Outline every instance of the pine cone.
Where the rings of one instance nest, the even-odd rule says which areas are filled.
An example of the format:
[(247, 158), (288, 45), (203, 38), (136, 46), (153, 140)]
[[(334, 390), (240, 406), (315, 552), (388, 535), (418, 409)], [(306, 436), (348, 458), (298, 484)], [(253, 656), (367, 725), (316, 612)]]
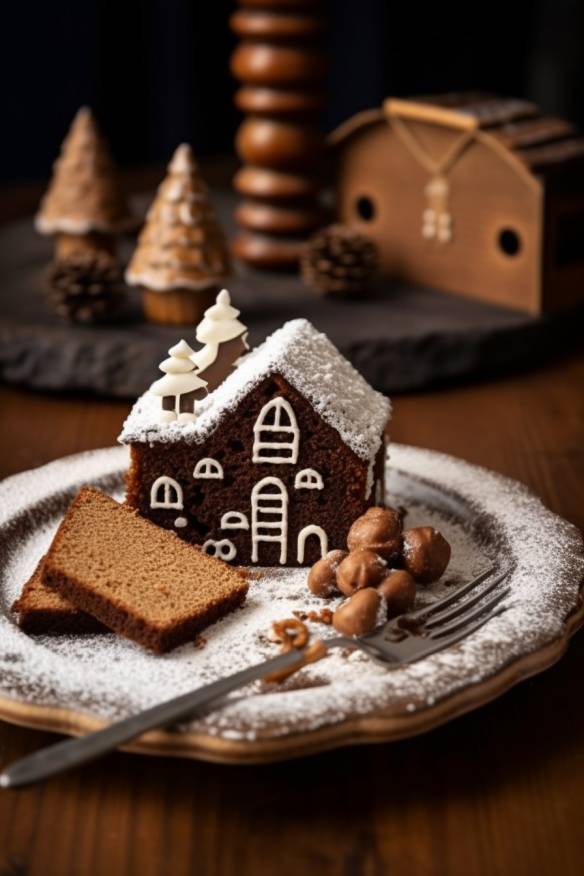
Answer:
[(125, 289), (120, 271), (113, 257), (104, 251), (92, 253), (74, 253), (64, 259), (57, 259), (50, 265), (48, 273), (48, 296), (57, 313), (72, 322), (86, 324), (105, 322), (114, 319), (125, 297)]
[(340, 224), (334, 224), (323, 229), (313, 235), (304, 248), (300, 264), (302, 277), (305, 283), (324, 294), (345, 294), (364, 291), (371, 282), (377, 270), (377, 254), (375, 246), (371, 240), (347, 226)]

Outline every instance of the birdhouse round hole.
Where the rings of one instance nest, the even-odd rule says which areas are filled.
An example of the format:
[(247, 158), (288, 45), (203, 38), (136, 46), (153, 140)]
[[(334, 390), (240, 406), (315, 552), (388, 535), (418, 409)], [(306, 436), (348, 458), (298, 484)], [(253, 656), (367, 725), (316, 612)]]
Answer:
[(521, 238), (518, 232), (511, 228), (504, 228), (499, 232), (498, 241), (500, 250), (507, 256), (515, 256), (521, 251)]
[(359, 196), (355, 202), (355, 208), (356, 212), (361, 219), (365, 221), (372, 221), (375, 215), (375, 208), (374, 203), (369, 196)]

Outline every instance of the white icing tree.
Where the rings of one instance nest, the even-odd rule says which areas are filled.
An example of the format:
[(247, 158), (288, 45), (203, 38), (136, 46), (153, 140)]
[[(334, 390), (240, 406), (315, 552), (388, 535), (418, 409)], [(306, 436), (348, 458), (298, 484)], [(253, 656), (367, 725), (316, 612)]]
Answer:
[(199, 290), (219, 285), (229, 272), (229, 256), (227, 242), (210, 202), (207, 187), (201, 176), (190, 145), (182, 144), (177, 148), (169, 165), (167, 175), (161, 184), (147, 214), (145, 224), (139, 236), (138, 243), (127, 269), (126, 278), (130, 285), (143, 286), (154, 291), (165, 292), (175, 289)]
[[(204, 318), (196, 328), (196, 340), (204, 346), (191, 357), (201, 375), (205, 374), (205, 378), (209, 384), (209, 391), (213, 390), (233, 368), (236, 361), (248, 348), (246, 341), (247, 329), (239, 320), (240, 311), (232, 306), (229, 293), (225, 288), (217, 296), (216, 303), (205, 311)], [(226, 346), (220, 351), (221, 344)]]
[(43, 234), (61, 233), (80, 235), (96, 232), (111, 234), (118, 232), (129, 224), (130, 212), (119, 185), (115, 167), (107, 144), (103, 137), (89, 108), (83, 107), (77, 113), (61, 148), (61, 153), (54, 166), (52, 179), (35, 219), (36, 229)]
[(195, 401), (201, 399), (206, 393), (206, 381), (200, 378), (196, 370), (196, 366), (191, 359), (194, 353), (193, 349), (182, 339), (169, 350), (169, 358), (165, 359), (159, 366), (164, 376), (151, 385), (150, 392), (162, 398), (162, 409), (160, 417), (161, 422), (170, 422), (177, 419), (182, 422), (191, 422), (195, 420)]

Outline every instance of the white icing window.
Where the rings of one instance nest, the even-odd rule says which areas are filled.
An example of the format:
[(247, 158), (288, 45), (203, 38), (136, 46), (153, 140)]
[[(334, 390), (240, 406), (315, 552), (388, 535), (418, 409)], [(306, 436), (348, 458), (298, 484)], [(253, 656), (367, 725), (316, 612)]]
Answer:
[(305, 544), (308, 537), (315, 534), (320, 540), (321, 557), (325, 556), (328, 550), (328, 539), (326, 533), (322, 527), (315, 525), (308, 525), (301, 530), (298, 536), (298, 545), (297, 560), (301, 565), (304, 561)]
[(183, 510), (183, 492), (179, 482), (168, 476), (161, 476), (155, 480), (151, 487), (150, 498), (150, 508), (165, 508)]
[(322, 476), (316, 470), (309, 468), (299, 471), (296, 475), (294, 485), (295, 489), (314, 489), (321, 490), (324, 486)]
[(244, 513), (236, 511), (230, 511), (224, 513), (221, 519), (220, 528), (223, 529), (238, 529), (249, 530), (249, 522), (247, 517)]
[(280, 564), (285, 564), (287, 556), (288, 519), (288, 496), (285, 484), (277, 477), (267, 477), (256, 483), (252, 491), (251, 501), (252, 509), (252, 562), (258, 563), (258, 545), (262, 542), (275, 542), (280, 544)]
[(253, 463), (295, 464), (298, 458), (299, 444), (299, 430), (294, 412), (290, 404), (286, 399), (279, 397), (272, 400), (264, 405), (254, 426)]
[(223, 479), (224, 475), (222, 466), (217, 460), (210, 458), (203, 458), (197, 462), (193, 472), (193, 477), (201, 479)]
[(228, 539), (216, 540), (208, 539), (202, 546), (203, 552), (215, 557), (219, 558), (227, 562), (235, 558), (237, 553), (237, 550), (234, 544)]

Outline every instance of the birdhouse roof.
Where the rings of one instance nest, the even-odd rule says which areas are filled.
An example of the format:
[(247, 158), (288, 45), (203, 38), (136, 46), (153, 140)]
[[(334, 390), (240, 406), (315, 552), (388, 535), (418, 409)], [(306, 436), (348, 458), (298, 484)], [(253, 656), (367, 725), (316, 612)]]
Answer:
[(275, 374), (280, 375), (310, 403), (322, 419), (337, 431), (345, 444), (360, 458), (369, 462), (374, 458), (380, 445), (384, 428), (391, 411), (390, 400), (372, 388), (325, 336), (303, 318), (287, 323), (247, 356), (230, 376), (212, 393), (197, 406), (198, 416), (194, 423), (158, 423), (160, 399), (147, 392), (138, 400), (125, 423), (119, 439), (120, 443), (181, 442), (202, 444), (265, 378)]
[(534, 103), (520, 99), (506, 98), (483, 92), (467, 92), (415, 97), (410, 99), (388, 98), (381, 108), (361, 112), (344, 122), (330, 135), (329, 142), (333, 148), (343, 144), (355, 134), (372, 125), (391, 124), (392, 117), (398, 117), (405, 122), (423, 122), (462, 131), (476, 132), (476, 138), (513, 161), (533, 175), (546, 176), (577, 164), (584, 166), (584, 137), (579, 136), (574, 126), (566, 120), (542, 114)]

